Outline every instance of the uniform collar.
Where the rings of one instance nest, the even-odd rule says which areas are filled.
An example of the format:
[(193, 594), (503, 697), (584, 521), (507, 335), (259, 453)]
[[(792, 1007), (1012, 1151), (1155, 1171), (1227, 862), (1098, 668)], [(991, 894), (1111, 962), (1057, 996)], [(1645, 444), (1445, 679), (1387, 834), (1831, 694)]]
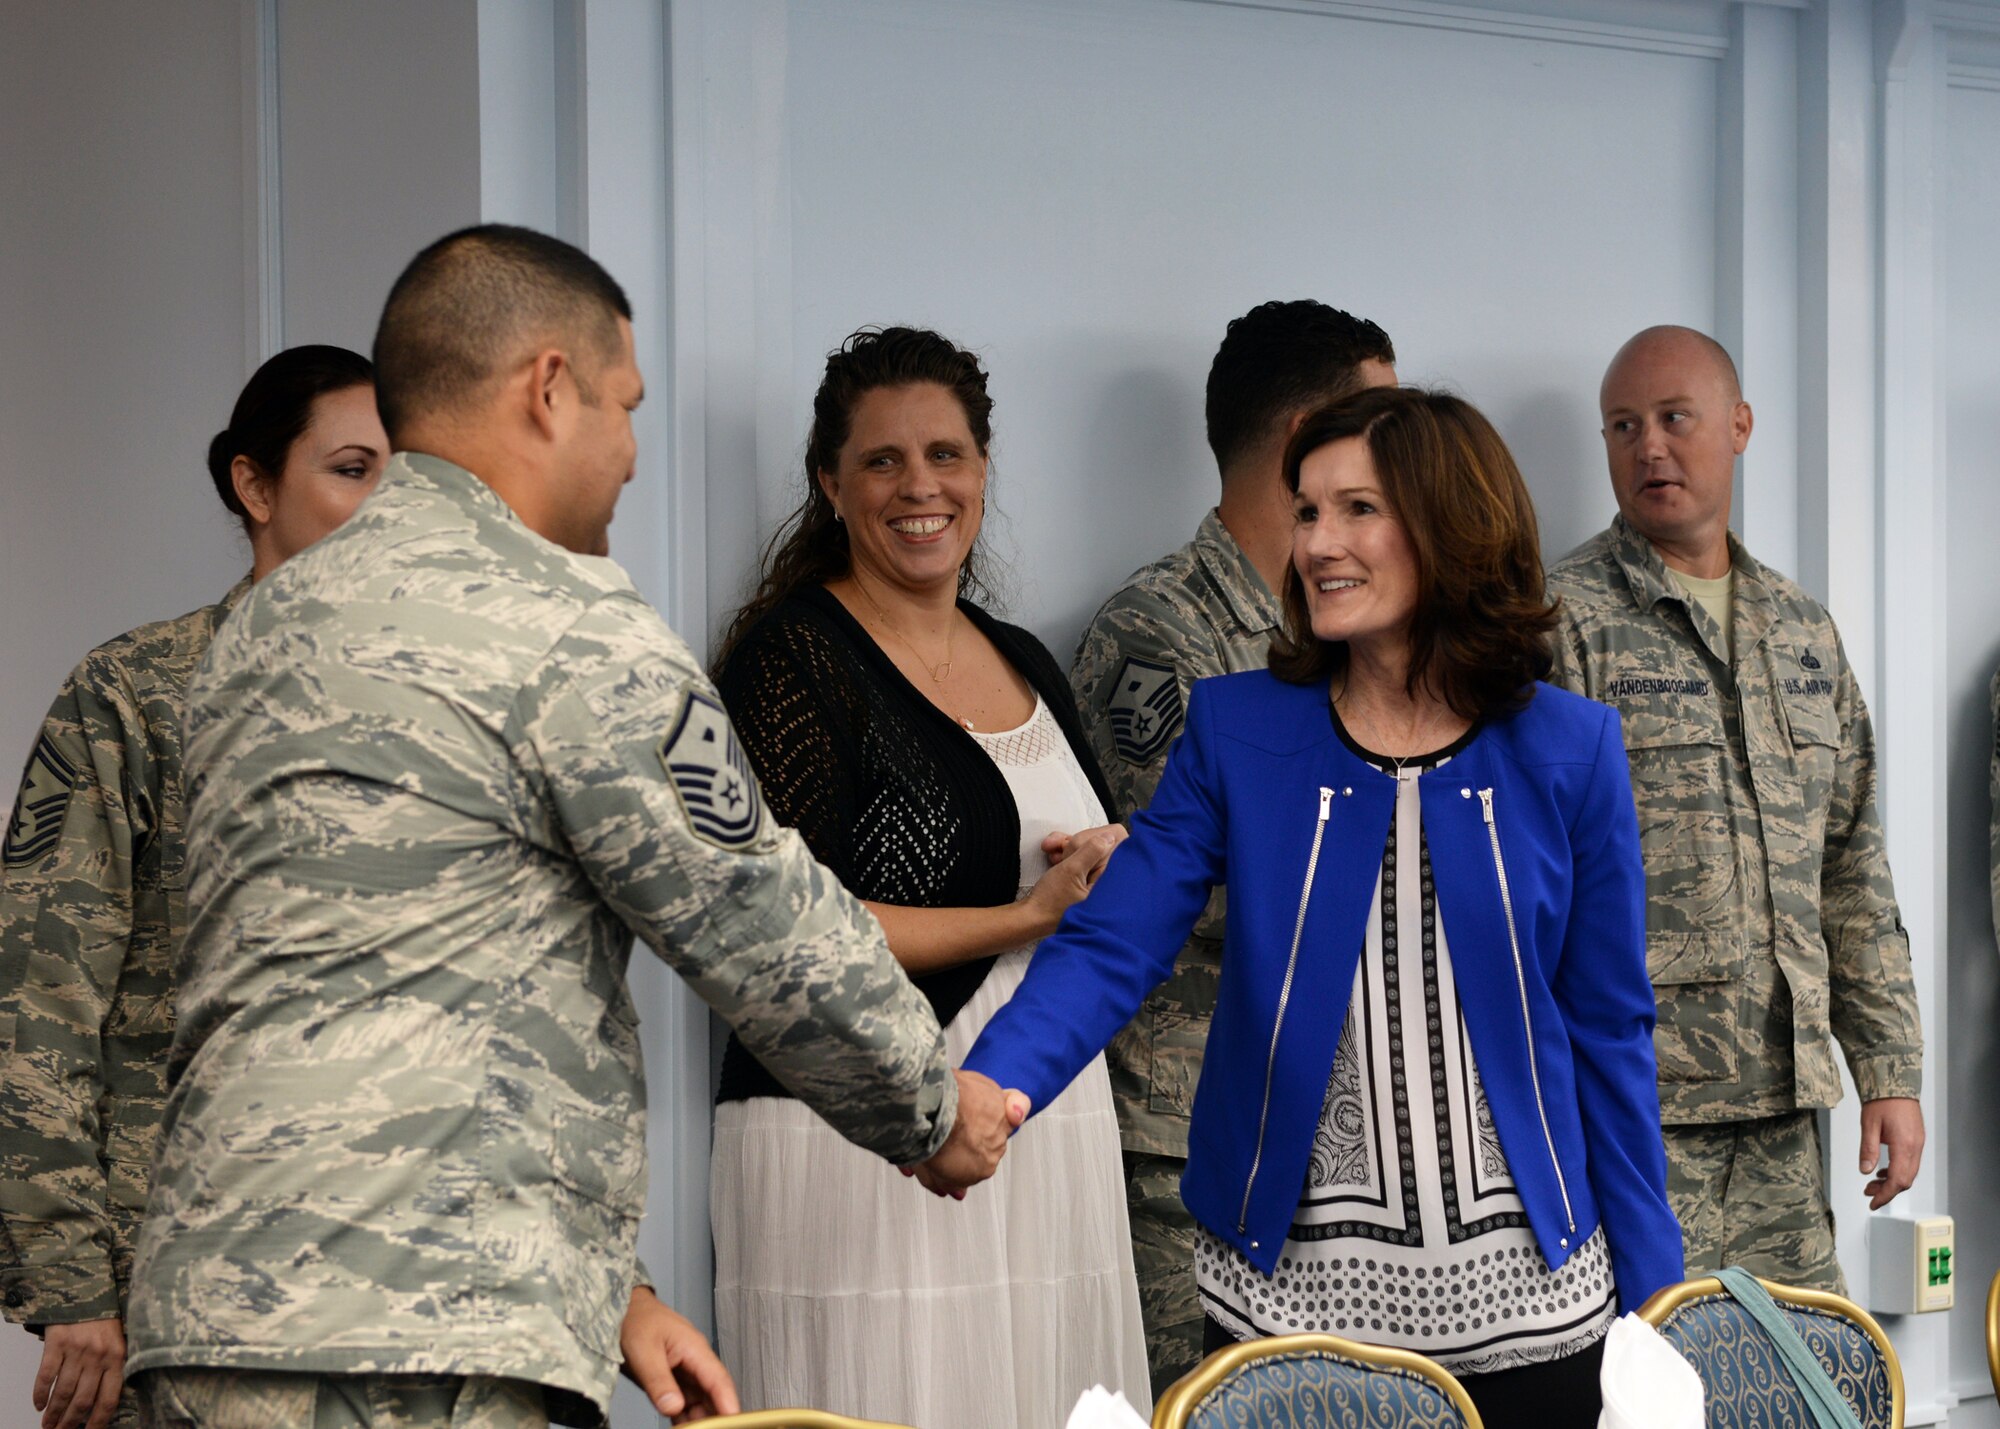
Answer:
[[(1611, 549), (1640, 610), (1650, 611), (1662, 600), (1675, 602), (1688, 612), (1689, 618), (1720, 664), (1729, 664), (1718, 629), (1705, 610), (1672, 577), (1659, 551), (1629, 524), (1621, 513), (1612, 519)], [(1735, 583), (1732, 597), (1735, 623), (1735, 648), (1739, 660), (1754, 650), (1775, 623), (1777, 612), (1765, 567), (1748, 553), (1733, 531), (1725, 533)]]
[(1210, 510), (1199, 525), (1193, 544), (1198, 558), (1210, 575), (1240, 629), (1253, 633), (1276, 629), (1280, 622), (1279, 604), (1259, 572), (1222, 521), (1216, 508)]
[(437, 494), (467, 515), (501, 519), (510, 524), (521, 525), (518, 515), (492, 488), (471, 472), (443, 458), (421, 452), (406, 451), (396, 453), (383, 475), (382, 486), (393, 484)]

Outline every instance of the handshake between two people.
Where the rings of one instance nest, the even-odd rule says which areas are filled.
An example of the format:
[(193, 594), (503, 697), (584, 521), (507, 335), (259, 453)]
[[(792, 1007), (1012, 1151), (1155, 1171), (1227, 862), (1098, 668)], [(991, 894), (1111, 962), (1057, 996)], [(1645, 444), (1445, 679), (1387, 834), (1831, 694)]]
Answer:
[[(935, 1195), (962, 1200), (968, 1188), (994, 1175), (1012, 1136), (1033, 1110), (1030, 1098), (1018, 1090), (1001, 1088), (987, 1076), (961, 1069), (955, 1070), (959, 1094), (958, 1116), (946, 1142), (929, 1160), (902, 1169)], [(1050, 866), (1024, 900), (1039, 905), (1048, 919), (1047, 928), (1052, 931), (1069, 907), (1085, 898), (1127, 832), (1122, 825), (1113, 824), (1073, 834), (1050, 833), (1041, 844)]]

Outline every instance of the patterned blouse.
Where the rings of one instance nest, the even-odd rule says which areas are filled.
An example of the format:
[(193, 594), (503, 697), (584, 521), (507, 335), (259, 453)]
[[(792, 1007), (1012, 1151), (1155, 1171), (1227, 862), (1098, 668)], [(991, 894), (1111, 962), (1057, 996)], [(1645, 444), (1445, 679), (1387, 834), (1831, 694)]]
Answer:
[(1465, 747), (1473, 731), (1444, 751), (1399, 764), (1355, 746), (1342, 727), (1348, 746), (1401, 781), (1366, 938), (1297, 1210), (1275, 1273), (1267, 1278), (1224, 1241), (1203, 1229), (1197, 1244), (1197, 1280), (1205, 1311), (1239, 1338), (1320, 1331), (1426, 1354), (1456, 1373), (1486, 1373), (1559, 1358), (1584, 1349), (1604, 1333), (1616, 1315), (1616, 1294), (1604, 1233), (1599, 1229), (1554, 1273), (1535, 1242), (1488, 1107), (1462, 1013), (1423, 832), (1416, 778)]

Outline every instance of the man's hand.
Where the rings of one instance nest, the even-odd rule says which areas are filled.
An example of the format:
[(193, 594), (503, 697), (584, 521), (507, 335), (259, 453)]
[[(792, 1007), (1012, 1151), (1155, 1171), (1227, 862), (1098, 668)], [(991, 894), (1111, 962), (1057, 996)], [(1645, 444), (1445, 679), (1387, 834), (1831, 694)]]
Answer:
[[(1882, 1098), (1863, 1102), (1861, 1109), (1860, 1171), (1865, 1175), (1874, 1174), (1863, 1191), (1869, 1196), (1870, 1209), (1880, 1209), (1912, 1185), (1919, 1171), (1926, 1135), (1920, 1103), (1915, 1098)], [(1879, 1153), (1885, 1143), (1888, 1150), (1888, 1166), (1878, 1171)]]
[(1030, 1100), (1021, 1091), (1003, 1091), (988, 1077), (960, 1069), (954, 1071), (959, 1090), (958, 1114), (945, 1145), (927, 1161), (902, 1169), (935, 1194), (962, 1200), (969, 1187), (990, 1177), (997, 1168), (1012, 1132), (1025, 1121), (1031, 1109)]
[(661, 1302), (650, 1287), (634, 1288), (620, 1331), (623, 1372), (644, 1391), (656, 1409), (678, 1424), (741, 1411), (732, 1378), (706, 1340), (688, 1320)]
[(118, 1407), (123, 1384), (125, 1345), (121, 1319), (106, 1318), (75, 1323), (50, 1325), (44, 1328), (44, 1348), (32, 1391), (33, 1406), (42, 1412), (41, 1429), (105, 1429)]

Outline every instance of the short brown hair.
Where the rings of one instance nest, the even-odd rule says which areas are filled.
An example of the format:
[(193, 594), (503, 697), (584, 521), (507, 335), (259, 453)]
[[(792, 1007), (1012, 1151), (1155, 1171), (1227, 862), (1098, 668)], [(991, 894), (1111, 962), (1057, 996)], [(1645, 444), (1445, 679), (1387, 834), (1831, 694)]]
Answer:
[(386, 300), (373, 343), (378, 408), (391, 443), (400, 449), (407, 425), (427, 415), (452, 412), (479, 398), (498, 375), (545, 343), (567, 348), (582, 401), (595, 406), (595, 369), (616, 362), (621, 346), (618, 319), (633, 316), (627, 295), (602, 266), (575, 246), (533, 230), (502, 224), (484, 224), (445, 235), (416, 256), (397, 279)]
[[(1287, 487), (1297, 493), (1302, 463), (1310, 454), (1336, 441), (1357, 437), (1366, 442), (1388, 505), (1414, 547), (1420, 596), (1411, 627), (1410, 691), (1425, 683), (1457, 713), (1471, 720), (1509, 713), (1526, 705), (1533, 685), (1553, 668), (1547, 641), (1557, 622), (1557, 610), (1547, 602), (1535, 512), (1517, 465), (1492, 424), (1470, 404), (1455, 396), (1411, 387), (1364, 389), (1311, 412), (1290, 440), (1283, 461)], [(1328, 679), (1346, 667), (1346, 643), (1321, 641), (1313, 632), (1303, 582), (1294, 566), (1285, 575), (1283, 629), (1269, 650), (1268, 667), (1280, 678), (1300, 685)]]

